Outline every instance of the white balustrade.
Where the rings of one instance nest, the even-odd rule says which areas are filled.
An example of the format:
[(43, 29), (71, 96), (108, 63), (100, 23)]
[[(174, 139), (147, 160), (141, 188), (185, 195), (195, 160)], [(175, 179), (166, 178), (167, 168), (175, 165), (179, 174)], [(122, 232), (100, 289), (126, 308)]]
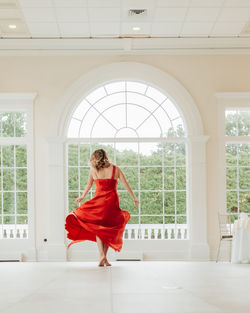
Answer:
[(23, 225), (19, 224), (9, 224), (7, 225), (0, 225), (0, 239), (27, 239), (28, 237), (28, 225), (26, 224)]
[[(188, 239), (188, 233), (186, 224), (168, 224), (164, 225), (160, 224), (140, 224), (142, 225), (134, 224), (127, 224), (124, 232), (123, 239), (126, 240), (141, 239), (146, 240), (151, 239), (155, 240), (164, 239), (172, 240), (174, 239), (179, 240), (183, 240)], [(0, 239), (24, 239), (28, 238), (28, 225), (15, 225), (10, 224), (8, 225), (0, 225)]]
[(187, 224), (164, 224), (166, 225), (158, 224), (143, 224), (139, 225), (137, 224), (127, 224), (123, 235), (123, 239), (126, 240), (141, 239), (145, 240), (152, 239), (156, 240), (163, 239), (174, 240), (172, 239), (180, 240), (184, 240), (188, 239), (188, 237)]

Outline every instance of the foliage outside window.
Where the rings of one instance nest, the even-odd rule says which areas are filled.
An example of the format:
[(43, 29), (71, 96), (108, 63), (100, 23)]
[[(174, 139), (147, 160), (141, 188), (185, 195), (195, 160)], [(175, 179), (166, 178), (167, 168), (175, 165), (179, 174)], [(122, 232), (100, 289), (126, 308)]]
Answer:
[(9, 137), (8, 144), (5, 143), (0, 145), (0, 173), (1, 177), (0, 184), (0, 223), (1, 227), (0, 232), (0, 238), (5, 238), (8, 231), (8, 238), (16, 238), (21, 237), (21, 231), (24, 225), (28, 224), (28, 202), (27, 179), (27, 144), (15, 144), (15, 138), (19, 137), (23, 137), (26, 135), (27, 131), (26, 125), (27, 119), (26, 113), (22, 112), (2, 112), (0, 115), (1, 128), (0, 137)]
[[(118, 184), (118, 191), (121, 208), (130, 212), (131, 216), (129, 224), (145, 225), (146, 224), (167, 226), (171, 225), (187, 225), (186, 176), (186, 156), (185, 129), (183, 120), (173, 101), (157, 89), (144, 83), (129, 81), (121, 81), (109, 83), (97, 88), (84, 98), (74, 111), (69, 124), (68, 133), (67, 155), (68, 165), (67, 177), (68, 195), (68, 210), (72, 212), (77, 206), (73, 200), (81, 195), (88, 178), (90, 168), (88, 163), (91, 153), (96, 149), (102, 148), (106, 150), (111, 161), (121, 168), (140, 202), (139, 207), (135, 207), (131, 198), (120, 182)], [(89, 193), (84, 201), (89, 200), (95, 191), (95, 185)]]
[[(230, 141), (226, 139), (226, 194), (227, 212), (237, 217), (241, 212), (250, 213), (250, 144), (248, 139), (250, 135), (250, 109), (228, 109), (226, 112), (226, 136), (230, 136)], [(243, 141), (238, 136), (243, 136), (247, 139)]]

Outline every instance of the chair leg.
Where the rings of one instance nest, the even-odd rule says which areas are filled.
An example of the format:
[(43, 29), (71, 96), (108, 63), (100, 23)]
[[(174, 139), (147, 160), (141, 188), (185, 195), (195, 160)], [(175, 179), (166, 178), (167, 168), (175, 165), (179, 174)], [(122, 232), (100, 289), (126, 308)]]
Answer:
[(217, 253), (216, 264), (218, 262), (220, 250), (221, 244), (221, 238), (219, 244), (219, 245)]
[(231, 262), (232, 254), (232, 242), (230, 239), (230, 251), (229, 262)]

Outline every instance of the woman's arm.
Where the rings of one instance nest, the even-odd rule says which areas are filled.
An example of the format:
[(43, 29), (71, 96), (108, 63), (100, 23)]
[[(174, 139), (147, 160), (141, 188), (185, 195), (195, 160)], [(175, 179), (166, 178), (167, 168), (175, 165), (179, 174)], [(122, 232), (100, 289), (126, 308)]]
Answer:
[(135, 205), (138, 205), (139, 203), (139, 202), (135, 196), (133, 192), (126, 179), (124, 174), (120, 168), (118, 168), (118, 177), (123, 185), (128, 191), (132, 198), (133, 198)]
[(83, 193), (81, 197), (77, 198), (75, 201), (75, 203), (78, 203), (82, 201), (85, 197), (89, 191), (93, 184), (94, 179), (93, 178), (92, 173), (92, 169), (89, 173), (89, 176), (88, 181), (86, 185)]

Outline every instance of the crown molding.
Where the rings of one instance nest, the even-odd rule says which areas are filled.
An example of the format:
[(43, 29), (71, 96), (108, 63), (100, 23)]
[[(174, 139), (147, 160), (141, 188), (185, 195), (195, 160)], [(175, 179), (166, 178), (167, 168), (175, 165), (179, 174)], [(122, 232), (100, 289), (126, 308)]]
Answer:
[(249, 99), (250, 101), (250, 92), (218, 92), (214, 94), (216, 95), (215, 96), (218, 100), (223, 99), (234, 99), (232, 100), (239, 99)]
[(4, 105), (13, 104), (18, 105), (29, 104), (33, 105), (34, 103), (35, 98), (37, 97), (37, 93), (0, 93), (0, 104), (6, 104)]
[(250, 42), (249, 37), (220, 37), (207, 38), (189, 37), (187, 38), (91, 38), (38, 38), (34, 39), (14, 38), (6, 38), (0, 39), (0, 55), (4, 56), (17, 55), (93, 55), (97, 55), (116, 54), (114, 55), (127, 54), (174, 54), (250, 54)]

